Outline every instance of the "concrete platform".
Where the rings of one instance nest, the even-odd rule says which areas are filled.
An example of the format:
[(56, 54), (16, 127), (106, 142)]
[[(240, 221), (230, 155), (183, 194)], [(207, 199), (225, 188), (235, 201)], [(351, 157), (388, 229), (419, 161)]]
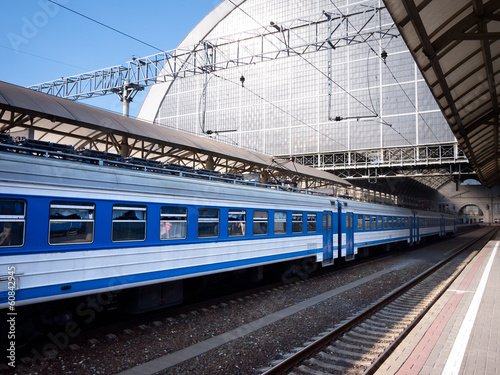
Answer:
[(449, 375), (500, 374), (500, 238), (497, 237), (486, 245), (447, 291), (398, 347), (376, 374), (423, 375), (445, 374)]

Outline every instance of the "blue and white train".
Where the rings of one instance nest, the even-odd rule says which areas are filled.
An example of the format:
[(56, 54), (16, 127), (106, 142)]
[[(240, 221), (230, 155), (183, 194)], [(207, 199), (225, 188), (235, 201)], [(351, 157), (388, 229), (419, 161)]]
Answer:
[(0, 151), (0, 309), (7, 308), (14, 292), (16, 306), (35, 304), (114, 291), (137, 297), (134, 311), (145, 311), (181, 301), (183, 280), (199, 276), (252, 268), (258, 270), (267, 265), (280, 263), (293, 264), (308, 262), (320, 266), (330, 265), (340, 259), (351, 260), (371, 246), (403, 241), (410, 244), (419, 242), (425, 236), (437, 235), (442, 236), (456, 231), (455, 216), (365, 203), (325, 196), (265, 189), (232, 182), (190, 178), (159, 170), (155, 172), (121, 167), (118, 162), (111, 167), (95, 159), (71, 155), (64, 160), (60, 158), (35, 156), (13, 146), (11, 152)]

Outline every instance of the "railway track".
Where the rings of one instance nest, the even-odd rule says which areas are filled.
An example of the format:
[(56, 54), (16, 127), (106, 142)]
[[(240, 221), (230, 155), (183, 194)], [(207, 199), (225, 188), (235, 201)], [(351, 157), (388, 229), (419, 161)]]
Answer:
[(465, 261), (459, 256), (476, 244), (486, 242), (499, 230), (494, 228), (484, 236), (465, 244), (450, 256), (367, 308), (359, 314), (342, 322), (338, 326), (311, 340), (309, 344), (267, 370), (262, 375), (273, 375), (286, 373), (295, 375), (304, 374), (322, 375), (327, 374), (373, 374), (458, 276), (478, 252), (468, 257)]

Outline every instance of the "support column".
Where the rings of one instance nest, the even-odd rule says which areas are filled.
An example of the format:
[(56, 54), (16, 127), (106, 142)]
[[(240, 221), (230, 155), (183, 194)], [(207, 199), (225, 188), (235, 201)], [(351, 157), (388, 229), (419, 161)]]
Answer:
[(129, 155), (130, 148), (128, 142), (128, 137), (123, 137), (120, 146), (120, 155), (125, 156), (123, 157), (128, 157)]
[(260, 175), (260, 182), (264, 184), (267, 184), (269, 180), (269, 174), (266, 170), (262, 170), (262, 171)]
[(215, 163), (213, 157), (210, 155), (209, 154), (205, 163), (205, 168), (208, 170), (215, 170)]

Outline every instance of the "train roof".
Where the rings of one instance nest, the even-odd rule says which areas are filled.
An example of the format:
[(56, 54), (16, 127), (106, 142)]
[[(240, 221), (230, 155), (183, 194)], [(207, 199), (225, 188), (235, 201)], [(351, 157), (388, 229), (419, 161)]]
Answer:
[(411, 208), (402, 207), (357, 201), (343, 198), (335, 198), (341, 206), (343, 211), (348, 212), (352, 211), (368, 215), (401, 215), (406, 216), (415, 213), (420, 217), (438, 218), (444, 216), (454, 217), (457, 215), (450, 213), (446, 213), (424, 210), (418, 210)]
[(294, 205), (298, 207), (321, 207), (330, 206), (334, 198), (322, 195), (316, 195), (302, 189), (302, 194), (289, 191), (294, 189), (269, 185), (264, 189), (256, 187), (262, 184), (239, 180), (235, 180), (199, 175), (186, 176), (189, 172), (169, 170), (155, 172), (148, 168), (142, 169), (137, 165), (138, 169), (56, 159), (10, 152), (0, 152), (0, 162), (2, 166), (0, 186), (12, 186), (15, 194), (22, 190), (25, 195), (45, 195), (49, 191), (68, 188), (78, 192), (81, 198), (89, 197), (109, 199), (111, 193), (116, 200), (123, 196), (123, 201), (132, 197), (137, 200), (165, 202), (165, 197), (171, 197), (173, 201), (200, 203), (206, 200), (218, 205), (233, 205), (237, 202), (252, 202), (279, 207), (281, 205)]
[(208, 156), (221, 168), (228, 165), (233, 169), (250, 170), (269, 170), (327, 183), (348, 186), (352, 184), (328, 172), (323, 171), (254, 151), (150, 123), (43, 93), (38, 92), (0, 81), (0, 133), (7, 131), (12, 133), (20, 131), (33, 130), (40, 135), (34, 139), (71, 145), (77, 148), (85, 147), (107, 152), (109, 145), (115, 148), (124, 141), (129, 149), (129, 156), (147, 157), (151, 159), (163, 161), (168, 159), (179, 160), (184, 158), (199, 163), (205, 163)]

